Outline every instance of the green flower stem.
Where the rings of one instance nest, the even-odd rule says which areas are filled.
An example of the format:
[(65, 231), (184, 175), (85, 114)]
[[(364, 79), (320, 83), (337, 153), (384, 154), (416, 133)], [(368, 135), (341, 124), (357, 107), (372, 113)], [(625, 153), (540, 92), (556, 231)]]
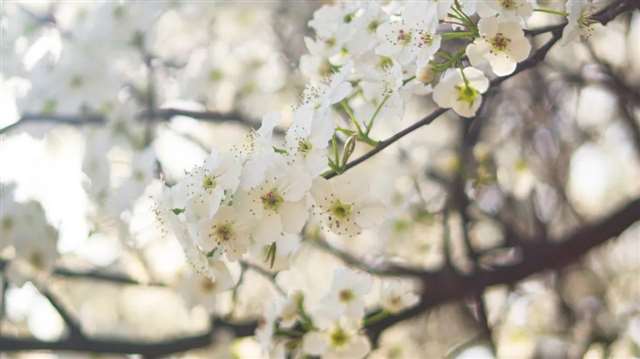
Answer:
[(345, 112), (349, 117), (352, 123), (356, 128), (358, 132), (358, 134), (362, 134), (363, 132), (361, 127), (354, 115), (352, 110), (346, 101), (344, 101), (344, 100), (339, 103)]
[(568, 16), (568, 13), (563, 11), (547, 8), (537, 8), (532, 11), (537, 12), (539, 12), (551, 14), (560, 16), (564, 17)]
[(412, 76), (404, 80), (403, 81), (402, 87), (403, 86), (404, 86), (408, 83), (415, 79), (416, 78), (415, 74), (414, 76)]
[(368, 139), (368, 136), (373, 126), (374, 122), (378, 115), (382, 107), (386, 103), (390, 96), (391, 95), (386, 95), (376, 109), (369, 122), (366, 129), (365, 135)]
[(294, 337), (298, 338), (303, 336), (305, 334), (303, 333), (298, 331), (287, 329), (277, 328), (275, 331), (275, 335), (279, 336)]
[(474, 32), (470, 31), (453, 31), (451, 32), (445, 32), (441, 34), (442, 38), (446, 40), (457, 39), (472, 39), (476, 38)]
[(364, 319), (364, 326), (367, 326), (384, 319), (390, 315), (391, 314), (387, 311), (383, 309), (369, 316)]

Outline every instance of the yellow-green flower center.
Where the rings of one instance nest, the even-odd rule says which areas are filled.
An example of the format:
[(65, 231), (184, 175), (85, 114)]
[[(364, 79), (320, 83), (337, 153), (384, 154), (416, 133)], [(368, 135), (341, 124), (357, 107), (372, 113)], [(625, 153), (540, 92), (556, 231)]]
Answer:
[(341, 328), (339, 327), (332, 331), (330, 336), (331, 344), (334, 347), (340, 347), (344, 345), (348, 342), (349, 338), (349, 335)]
[(433, 35), (430, 33), (425, 31), (421, 31), (423, 32), (420, 32), (419, 37), (420, 42), (419, 45), (420, 47), (425, 46), (430, 46), (433, 42)]
[(495, 53), (496, 52), (502, 52), (506, 50), (511, 40), (503, 35), (502, 33), (497, 33), (490, 41), (490, 42), (492, 49), (491, 51)]
[(339, 298), (341, 302), (345, 303), (351, 301), (355, 296), (352, 290), (348, 289), (344, 289), (339, 292)]
[(412, 33), (401, 28), (398, 32), (397, 39), (398, 43), (405, 46), (409, 44), (411, 41), (412, 37)]
[(261, 200), (263, 204), (264, 209), (276, 212), (284, 201), (284, 198), (274, 189), (266, 193), (261, 196)]
[(353, 208), (354, 207), (350, 204), (344, 203), (339, 200), (336, 200), (332, 205), (330, 208), (330, 213), (334, 216), (339, 219), (345, 219), (351, 216)]
[(393, 65), (393, 60), (390, 58), (385, 56), (381, 56), (379, 61), (378, 63), (378, 67), (383, 70), (389, 68)]
[(33, 252), (29, 257), (29, 263), (36, 268), (41, 269), (45, 268), (44, 267), (44, 259), (41, 253), (39, 252)]
[(311, 151), (313, 147), (311, 143), (308, 140), (304, 139), (303, 139), (298, 142), (298, 149), (297, 147), (298, 152), (299, 152), (305, 155)]
[(503, 9), (508, 10), (516, 9), (517, 5), (516, 1), (512, 0), (502, 0), (500, 3)]
[(465, 84), (457, 86), (456, 87), (458, 98), (456, 100), (467, 103), (471, 107), (479, 96), (479, 92), (473, 88)]
[(205, 175), (202, 182), (202, 187), (206, 190), (212, 190), (216, 185), (216, 180), (214, 176), (210, 175)]
[(219, 69), (212, 69), (209, 73), (209, 79), (211, 82), (215, 82), (220, 81), (223, 77), (223, 72)]
[(376, 31), (380, 24), (377, 20), (374, 20), (370, 22), (367, 27), (368, 31), (372, 33), (376, 32)]
[(225, 242), (229, 241), (233, 239), (233, 227), (231, 223), (223, 223), (225, 224), (218, 225), (214, 225), (212, 228), (213, 235), (218, 243)]

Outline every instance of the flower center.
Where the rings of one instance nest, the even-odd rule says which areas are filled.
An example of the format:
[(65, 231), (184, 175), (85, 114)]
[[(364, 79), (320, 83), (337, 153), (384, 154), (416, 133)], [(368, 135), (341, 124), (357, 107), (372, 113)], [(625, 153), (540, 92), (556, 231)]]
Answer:
[(458, 93), (458, 97), (457, 100), (460, 101), (464, 102), (469, 104), (469, 107), (471, 107), (477, 98), (479, 94), (478, 91), (471, 87), (465, 84), (461, 85), (455, 86)]
[(264, 209), (276, 212), (284, 201), (283, 197), (274, 189), (268, 192), (261, 196), (261, 200), (263, 204)]
[(336, 39), (334, 38), (330, 38), (325, 40), (325, 45), (326, 43), (327, 47), (331, 48), (331, 47), (335, 46), (336, 42)]
[(307, 140), (305, 139), (301, 139), (303, 140), (299, 140), (297, 149), (298, 151), (299, 152), (305, 155), (311, 151), (313, 147), (311, 143)]
[(217, 82), (223, 79), (223, 72), (219, 69), (212, 69), (209, 73), (209, 80), (212, 82)]
[(233, 228), (232, 224), (228, 222), (220, 225), (212, 225), (212, 234), (215, 238), (218, 243), (227, 242), (233, 239)]
[(418, 39), (419, 39), (418, 46), (421, 47), (428, 46), (432, 45), (433, 41), (433, 36), (431, 33), (424, 31), (420, 31)]
[(348, 342), (349, 336), (343, 329), (338, 327), (333, 331), (332, 332), (330, 336), (332, 346), (336, 347), (340, 347), (344, 345)]
[(582, 12), (577, 22), (579, 27), (582, 32), (581, 36), (586, 39), (590, 37), (593, 32), (593, 28), (591, 27), (596, 21), (591, 18), (592, 14), (591, 10), (589, 8), (585, 8)]
[(201, 283), (200, 283), (202, 291), (206, 292), (210, 292), (214, 290), (216, 288), (216, 284), (208, 278), (202, 278)]
[(380, 24), (377, 20), (373, 20), (368, 24), (367, 28), (370, 33), (375, 33)]
[(75, 75), (70, 79), (69, 86), (73, 88), (78, 88), (82, 86), (84, 82), (84, 79), (79, 75)]
[(378, 67), (383, 70), (384, 70), (391, 67), (393, 64), (393, 60), (390, 58), (385, 56), (381, 56), (379, 61), (378, 63)]
[(202, 182), (202, 186), (204, 189), (209, 191), (215, 188), (216, 184), (216, 180), (214, 176), (210, 175), (205, 175)]
[(345, 303), (351, 301), (355, 296), (353, 292), (349, 289), (344, 289), (339, 292), (339, 297), (340, 301)]
[(397, 39), (398, 43), (404, 46), (408, 45), (410, 43), (412, 36), (411, 32), (407, 31), (403, 30), (405, 29), (400, 29), (398, 32)]
[(501, 33), (497, 33), (490, 41), (492, 48), (492, 52), (497, 53), (495, 52), (500, 52), (505, 51), (508, 45), (511, 41), (512, 40), (506, 37)]
[(351, 214), (352, 212), (353, 206), (349, 204), (343, 203), (339, 200), (336, 200), (330, 208), (330, 213), (339, 219), (344, 219), (348, 218)]
[(517, 6), (517, 4), (515, 0), (502, 0), (500, 3), (503, 9), (504, 8), (506, 10), (511, 10), (516, 8)]
[(32, 266), (36, 268), (41, 269), (44, 267), (44, 259), (40, 252), (34, 252), (30, 254), (29, 258), (29, 262)]

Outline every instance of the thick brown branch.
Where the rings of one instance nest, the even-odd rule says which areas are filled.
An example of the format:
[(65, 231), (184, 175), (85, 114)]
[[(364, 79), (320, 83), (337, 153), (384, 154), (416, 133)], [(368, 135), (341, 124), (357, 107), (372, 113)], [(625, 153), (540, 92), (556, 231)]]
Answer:
[(443, 271), (436, 275), (432, 273), (421, 279), (425, 288), (420, 303), (396, 315), (384, 319), (367, 328), (371, 336), (375, 338), (385, 329), (397, 323), (414, 317), (429, 309), (449, 301), (460, 299), (494, 285), (513, 284), (531, 275), (544, 271), (563, 267), (577, 260), (590, 250), (619, 235), (636, 222), (640, 220), (640, 199), (636, 199), (615, 211), (597, 223), (587, 226), (561, 240), (544, 242), (540, 241), (533, 241), (536, 245), (530, 245), (522, 248), (522, 260), (515, 264), (491, 269), (481, 269), (471, 274), (463, 274), (451, 271)]

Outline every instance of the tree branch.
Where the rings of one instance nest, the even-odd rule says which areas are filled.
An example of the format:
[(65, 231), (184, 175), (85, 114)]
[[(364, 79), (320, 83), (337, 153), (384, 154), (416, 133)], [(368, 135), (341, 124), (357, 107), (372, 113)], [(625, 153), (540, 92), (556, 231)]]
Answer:
[(146, 357), (159, 357), (208, 346), (215, 343), (215, 334), (222, 331), (229, 331), (237, 337), (253, 335), (257, 324), (253, 322), (232, 323), (221, 319), (212, 319), (210, 329), (204, 333), (170, 339), (163, 339), (158, 341), (148, 342), (115, 338), (98, 338), (70, 337), (55, 341), (43, 341), (33, 338), (21, 338), (0, 336), (0, 349), (4, 352), (12, 352), (30, 350), (49, 350), (83, 352), (117, 354), (140, 354)]
[(460, 299), (494, 285), (513, 284), (529, 276), (543, 271), (561, 268), (577, 260), (593, 248), (619, 235), (640, 219), (640, 197), (623, 206), (595, 224), (585, 226), (578, 231), (558, 241), (544, 241), (531, 240), (534, 244), (522, 247), (522, 260), (515, 264), (489, 269), (481, 269), (471, 274), (464, 274), (451, 271), (439, 271), (436, 276), (432, 273), (425, 277), (417, 277), (422, 280), (424, 291), (418, 304), (396, 315), (383, 319), (367, 328), (368, 333), (375, 338), (387, 328), (397, 323), (417, 316), (431, 308), (452, 300)]
[[(546, 27), (541, 31), (531, 31), (528, 33), (536, 35), (551, 32), (552, 38), (539, 48), (524, 61), (519, 63), (515, 71), (509, 75), (493, 79), (487, 92), (495, 90), (496, 87), (506, 80), (522, 72), (535, 66), (542, 61), (543, 61), (550, 49), (559, 41), (562, 36), (562, 30), (567, 23)], [(438, 108), (425, 117), (390, 137), (379, 142), (373, 149), (359, 157), (347, 163), (343, 168), (342, 173), (356, 166), (372, 157), (400, 139), (409, 134), (422, 127), (430, 124), (441, 115), (449, 111), (449, 109)], [(592, 16), (592, 19), (599, 22), (604, 25), (623, 12), (640, 7), (640, 2), (636, 0), (620, 0), (610, 5)], [(335, 171), (329, 171), (324, 177), (329, 179), (339, 174)]]

